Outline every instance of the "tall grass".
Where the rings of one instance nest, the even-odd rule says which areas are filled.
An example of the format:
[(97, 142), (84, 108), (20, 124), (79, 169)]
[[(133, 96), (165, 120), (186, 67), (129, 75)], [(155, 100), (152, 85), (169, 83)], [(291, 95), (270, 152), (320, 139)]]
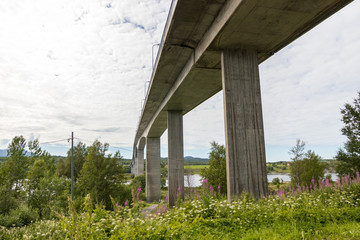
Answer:
[(161, 202), (151, 215), (144, 218), (142, 212), (143, 202), (135, 203), (131, 206), (114, 206), (115, 211), (107, 211), (100, 206), (87, 206), (83, 213), (70, 212), (68, 216), (62, 217), (57, 221), (38, 222), (27, 227), (20, 228), (0, 229), (0, 239), (63, 239), (67, 238), (72, 239), (360, 239), (360, 177), (357, 173), (357, 177), (352, 179), (347, 176), (334, 183), (322, 181), (307, 187), (290, 188), (257, 201), (245, 193), (237, 200), (230, 203), (216, 191), (216, 187), (204, 189), (201, 194), (193, 193), (188, 201), (178, 202), (178, 206), (174, 208), (168, 208), (166, 202)]

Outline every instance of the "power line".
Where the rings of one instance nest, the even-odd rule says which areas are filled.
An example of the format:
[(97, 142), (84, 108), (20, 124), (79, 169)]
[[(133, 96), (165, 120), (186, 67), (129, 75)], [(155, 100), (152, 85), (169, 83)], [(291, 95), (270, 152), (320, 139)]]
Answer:
[(65, 139), (57, 140), (45, 142), (39, 143), (39, 145), (47, 144), (59, 142), (66, 141), (68, 141), (72, 138), (67, 138)]
[[(72, 139), (70, 138), (65, 138), (67, 139), (63, 139), (51, 141), (39, 143), (39, 145), (49, 144), (54, 143), (65, 141), (69, 142)], [(132, 150), (127, 149), (123, 147), (113, 146), (109, 144), (109, 147), (119, 149), (126, 151), (132, 152)], [(85, 142), (85, 141), (90, 142), (92, 141), (87, 141), (86, 139), (78, 138), (79, 137), (74, 137), (74, 139), (78, 139), (77, 140)]]
[(125, 148), (113, 146), (109, 145), (109, 147), (120, 149), (127, 151), (128, 151), (132, 152), (133, 151)]

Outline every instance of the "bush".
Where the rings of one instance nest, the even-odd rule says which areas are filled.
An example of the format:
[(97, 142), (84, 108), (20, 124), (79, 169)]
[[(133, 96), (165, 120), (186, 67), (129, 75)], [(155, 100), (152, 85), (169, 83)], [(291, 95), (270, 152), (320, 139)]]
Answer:
[(6, 186), (0, 186), (0, 215), (7, 214), (13, 209), (16, 209), (18, 205), (18, 202), (14, 195), (14, 191), (5, 187)]
[(290, 170), (291, 182), (293, 186), (308, 186), (312, 185), (315, 180), (317, 184), (318, 180), (323, 179), (326, 166), (326, 163), (322, 163), (321, 161), (321, 157), (317, 155), (313, 152), (312, 151), (308, 151), (305, 155), (305, 157), (301, 160), (294, 161), (290, 166)]
[(7, 227), (20, 227), (25, 226), (37, 220), (38, 218), (38, 213), (33, 209), (22, 203), (19, 207), (10, 211), (9, 214), (0, 215), (0, 225)]
[(146, 182), (145, 175), (139, 175), (135, 177), (134, 178), (131, 182), (130, 186), (133, 188), (142, 188), (140, 189), (145, 190), (146, 184)]
[(212, 143), (211, 141), (211, 151), (209, 154), (209, 167), (201, 170), (201, 176), (206, 179), (208, 180), (209, 185), (210, 185), (216, 188), (220, 185), (221, 193), (226, 194), (227, 192), (227, 186), (226, 163), (226, 157), (225, 159), (226, 151), (224, 145), (221, 145), (213, 141)]
[[(0, 227), (0, 239), (124, 239), (277, 239), (360, 239), (360, 174), (356, 173), (356, 178), (351, 179), (347, 177), (333, 184), (328, 181), (320, 181), (318, 186), (311, 190), (301, 187), (280, 192), (276, 195), (271, 195), (258, 201), (251, 198), (249, 194), (244, 194), (235, 201), (231, 202), (208, 193), (208, 189), (204, 189), (204, 194), (198, 194), (190, 201), (182, 202), (179, 207), (169, 208), (163, 202), (153, 211), (153, 215), (145, 217), (142, 211), (144, 203), (135, 203), (133, 208), (121, 206), (116, 207), (114, 211), (108, 211), (99, 205), (94, 208), (85, 202), (84, 212), (76, 213), (70, 201), (68, 216), (60, 216), (60, 221), (41, 221), (22, 228), (5, 229)], [(88, 202), (92, 201), (87, 196)]]
[(281, 182), (279, 178), (277, 177), (272, 180), (272, 184), (274, 184), (278, 189), (280, 186)]

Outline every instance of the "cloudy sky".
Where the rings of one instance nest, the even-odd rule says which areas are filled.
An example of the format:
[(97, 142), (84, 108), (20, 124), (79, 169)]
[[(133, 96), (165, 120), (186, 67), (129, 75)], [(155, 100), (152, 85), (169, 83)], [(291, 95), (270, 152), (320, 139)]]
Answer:
[[(38, 138), (43, 148), (56, 155), (65, 155), (70, 145), (66, 140), (74, 130), (76, 139), (89, 145), (96, 139), (111, 144), (111, 151), (120, 150), (123, 157), (130, 158), (132, 154), (132, 147), (144, 93), (144, 84), (150, 79), (152, 60), (152, 45), (160, 41), (170, 5), (171, 0), (31, 0), (0, 0), (0, 149), (6, 149), (13, 136), (22, 135), (29, 140)], [(299, 138), (306, 142), (308, 148), (325, 158), (332, 158), (346, 140), (341, 134), (340, 108), (347, 102), (351, 102), (360, 90), (360, 54), (360, 27), (360, 1), (355, 1), (260, 65), (260, 69), (267, 161), (289, 160), (288, 150)], [(220, 92), (184, 117), (184, 137), (185, 155), (207, 157), (212, 139), (224, 144), (224, 130), (222, 96)], [(167, 155), (166, 131), (162, 138), (162, 157)]]

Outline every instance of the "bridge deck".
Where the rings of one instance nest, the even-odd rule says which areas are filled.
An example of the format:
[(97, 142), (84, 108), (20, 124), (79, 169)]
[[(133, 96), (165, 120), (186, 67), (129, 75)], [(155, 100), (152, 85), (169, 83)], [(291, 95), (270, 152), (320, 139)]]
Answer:
[(136, 146), (142, 136), (159, 137), (167, 128), (167, 110), (181, 110), (185, 114), (222, 89), (220, 65), (221, 61), (220, 54), (222, 49), (244, 47), (254, 49), (258, 52), (259, 63), (264, 61), (278, 51), (352, 1), (353, 0), (303, 0), (299, 1), (293, 0), (205, 0), (201, 1), (187, 0), (173, 1), (164, 33), (149, 89), (134, 142)]

